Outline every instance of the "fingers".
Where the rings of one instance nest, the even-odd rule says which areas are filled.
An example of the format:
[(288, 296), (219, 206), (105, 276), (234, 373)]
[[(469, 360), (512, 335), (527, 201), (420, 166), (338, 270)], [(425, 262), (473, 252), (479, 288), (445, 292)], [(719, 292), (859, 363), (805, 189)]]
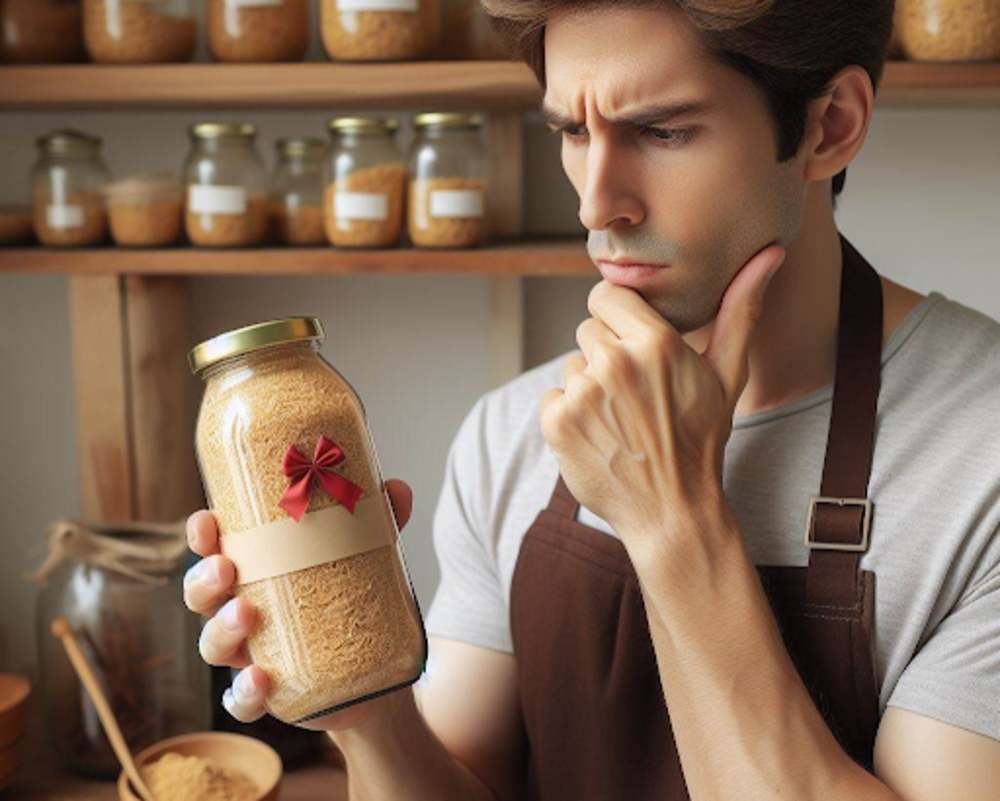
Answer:
[(217, 524), (214, 516), (209, 510), (199, 510), (188, 517), (186, 524), (186, 530), (189, 547), (197, 554), (204, 557), (219, 553), (219, 538)]
[(389, 496), (398, 527), (401, 531), (410, 518), (412, 512), (413, 498), (412, 490), (406, 482), (398, 479), (389, 479), (384, 483)]
[(231, 687), (225, 690), (222, 699), (223, 706), (233, 717), (242, 722), (249, 723), (258, 719), (265, 714), (264, 701), (268, 691), (269, 684), (267, 676), (262, 669), (257, 666), (250, 666), (240, 671), (235, 678)]
[(233, 598), (225, 603), (214, 617), (209, 620), (203, 628), (199, 640), (199, 651), (203, 659), (210, 664), (240, 667), (247, 664), (245, 642), (257, 622), (257, 610), (245, 599)]
[(212, 617), (230, 595), (235, 578), (235, 568), (231, 560), (221, 555), (213, 555), (200, 560), (184, 575), (183, 586), (184, 602), (192, 612)]

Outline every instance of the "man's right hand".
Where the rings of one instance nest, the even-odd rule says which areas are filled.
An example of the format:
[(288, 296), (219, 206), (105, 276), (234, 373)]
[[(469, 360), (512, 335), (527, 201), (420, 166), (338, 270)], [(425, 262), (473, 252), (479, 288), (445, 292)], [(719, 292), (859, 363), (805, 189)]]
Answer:
[[(202, 631), (198, 647), (203, 659), (211, 665), (226, 666), (240, 669), (231, 687), (224, 692), (222, 703), (231, 715), (242, 722), (250, 722), (266, 714), (264, 704), (269, 688), (268, 676), (260, 667), (251, 663), (246, 643), (257, 622), (257, 610), (245, 599), (232, 597), (236, 571), (232, 562), (220, 553), (218, 527), (214, 516), (209, 510), (199, 510), (188, 518), (186, 528), (189, 547), (203, 558), (189, 570), (184, 579), (184, 602), (191, 611), (210, 617)], [(393, 692), (300, 724), (305, 728), (333, 731), (355, 727), (379, 710), (393, 705)], [(393, 479), (385, 482), (400, 531), (410, 518), (412, 507), (412, 491), (404, 481)]]

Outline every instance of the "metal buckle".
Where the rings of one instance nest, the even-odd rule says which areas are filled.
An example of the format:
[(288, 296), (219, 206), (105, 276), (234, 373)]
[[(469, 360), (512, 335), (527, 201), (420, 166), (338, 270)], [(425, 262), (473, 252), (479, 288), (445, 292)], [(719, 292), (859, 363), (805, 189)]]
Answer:
[[(811, 499), (804, 543), (808, 548), (815, 549), (833, 550), (855, 552), (863, 552), (867, 550), (869, 541), (869, 533), (872, 505), (869, 498), (844, 498), (817, 496)], [(813, 541), (812, 537), (816, 505), (820, 503), (834, 503), (840, 506), (849, 505), (863, 506), (864, 511), (862, 521), (862, 538), (860, 543), (829, 543)]]

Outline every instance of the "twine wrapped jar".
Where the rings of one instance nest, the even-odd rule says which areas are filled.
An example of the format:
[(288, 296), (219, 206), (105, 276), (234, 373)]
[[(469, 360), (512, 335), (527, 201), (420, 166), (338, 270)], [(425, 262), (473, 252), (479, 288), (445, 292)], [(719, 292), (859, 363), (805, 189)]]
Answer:
[(271, 678), (266, 710), (284, 722), (296, 724), (414, 683), (426, 663), (427, 641), (363, 405), (350, 384), (317, 352), (324, 333), (317, 318), (293, 317), (253, 325), (217, 336), (190, 351), (191, 367), (207, 382), (196, 427), (196, 451), (205, 489), (219, 528), (221, 551), (236, 565), (235, 595), (251, 602), (258, 611), (258, 623), (247, 641), (250, 656)]

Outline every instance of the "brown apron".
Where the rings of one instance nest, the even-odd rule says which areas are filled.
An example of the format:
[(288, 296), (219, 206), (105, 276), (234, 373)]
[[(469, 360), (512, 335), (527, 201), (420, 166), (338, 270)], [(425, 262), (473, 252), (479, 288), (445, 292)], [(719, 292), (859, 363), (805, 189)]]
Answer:
[[(528, 799), (585, 801), (589, 799), (652, 798), (679, 801), (689, 798), (669, 720), (636, 573), (621, 540), (575, 520), (579, 506), (560, 474), (547, 508), (541, 511), (523, 538), (512, 581), (510, 620), (518, 670), (518, 685), (528, 745)], [(860, 554), (866, 550), (872, 507), (866, 496), (871, 465), (882, 350), (882, 292), (878, 274), (841, 234), (843, 261), (840, 295), (838, 345), (831, 418), (820, 492), (810, 503), (810, 524), (800, 536), (809, 551), (808, 567), (758, 566), (758, 571), (789, 652), (811, 696), (846, 753), (870, 771), (879, 710), (873, 643), (874, 572), (859, 569)]]

